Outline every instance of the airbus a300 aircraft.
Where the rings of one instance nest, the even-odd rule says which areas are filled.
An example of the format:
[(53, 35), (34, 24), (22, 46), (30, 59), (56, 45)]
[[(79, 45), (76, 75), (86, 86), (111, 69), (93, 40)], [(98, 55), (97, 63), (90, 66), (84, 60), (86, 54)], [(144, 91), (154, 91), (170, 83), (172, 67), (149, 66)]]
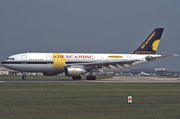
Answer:
[(155, 54), (158, 47), (163, 30), (163, 28), (156, 28), (147, 38), (140, 46), (139, 48), (130, 54), (109, 54), (77, 53), (23, 53), (10, 56), (5, 60), (0, 63), (5, 67), (22, 72), (23, 72), (23, 74), (22, 79), (26, 80), (25, 72), (43, 72), (43, 74), (47, 76), (51, 76), (56, 75), (60, 73), (65, 72), (66, 76), (70, 76), (71, 77), (75, 80), (81, 79), (81, 75), (87, 73), (88, 71), (90, 75), (85, 79), (90, 80), (95, 80), (96, 78), (93, 74), (92, 72), (108, 72), (117, 71), (129, 68), (155, 60), (164, 58), (178, 56), (176, 55), (171, 55), (167, 56), (157, 55)]

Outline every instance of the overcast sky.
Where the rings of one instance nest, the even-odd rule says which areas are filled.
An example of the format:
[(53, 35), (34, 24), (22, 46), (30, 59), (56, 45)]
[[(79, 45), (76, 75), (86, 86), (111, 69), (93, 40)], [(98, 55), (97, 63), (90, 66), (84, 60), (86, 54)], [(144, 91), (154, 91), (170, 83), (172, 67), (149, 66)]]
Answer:
[[(0, 0), (0, 60), (6, 59), (9, 56), (17, 53), (30, 52), (39, 52), (80, 53), (129, 53), (137, 49), (153, 30), (158, 27), (161, 28), (165, 28), (161, 40), (160, 44), (156, 53), (164, 55), (176, 54), (180, 54), (180, 0)], [(180, 70), (180, 57), (173, 58), (169, 58), (151, 62), (140, 66), (141, 67), (159, 67), (168, 68), (174, 70)]]

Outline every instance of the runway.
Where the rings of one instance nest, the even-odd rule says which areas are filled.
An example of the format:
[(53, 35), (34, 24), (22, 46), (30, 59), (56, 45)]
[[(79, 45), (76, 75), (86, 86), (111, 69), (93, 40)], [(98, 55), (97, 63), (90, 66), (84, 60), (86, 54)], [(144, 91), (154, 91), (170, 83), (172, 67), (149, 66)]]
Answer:
[(103, 81), (111, 82), (126, 83), (180, 83), (180, 78), (164, 78), (162, 77), (163, 78), (159, 77), (161, 78), (157, 77), (139, 76), (126, 76), (116, 77), (115, 75), (115, 77), (108, 79), (103, 79)]
[(46, 80), (27, 80), (29, 79), (25, 80), (17, 80), (11, 79), (13, 80), (7, 79), (9, 80), (4, 79), (3, 81), (1, 78), (0, 83), (180, 83), (180, 78), (162, 78), (154, 77), (138, 76), (115, 76), (112, 78), (106, 79), (90, 80), (65, 80), (67, 79), (62, 80), (58, 79), (60, 80), (50, 80), (52, 79)]

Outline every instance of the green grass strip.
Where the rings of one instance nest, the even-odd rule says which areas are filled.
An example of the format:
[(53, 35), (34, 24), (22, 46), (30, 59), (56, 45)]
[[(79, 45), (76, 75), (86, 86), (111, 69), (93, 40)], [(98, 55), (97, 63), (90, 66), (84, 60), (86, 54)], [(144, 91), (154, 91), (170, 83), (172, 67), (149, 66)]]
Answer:
[[(132, 83), (125, 84), (117, 83), (119, 84), (111, 83), (14, 83), (0, 83), (0, 119), (65, 119), (121, 119), (119, 118), (126, 119), (180, 119), (180, 84), (170, 84), (164, 83), (152, 84), (144, 83), (138, 84), (130, 84)], [(127, 96), (129, 95), (133, 96), (133, 104), (127, 104)]]

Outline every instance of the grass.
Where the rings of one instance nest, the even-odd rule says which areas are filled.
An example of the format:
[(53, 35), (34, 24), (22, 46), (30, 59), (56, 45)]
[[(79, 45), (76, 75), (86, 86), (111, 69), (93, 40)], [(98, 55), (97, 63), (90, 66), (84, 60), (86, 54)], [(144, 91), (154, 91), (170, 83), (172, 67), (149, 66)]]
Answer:
[[(58, 75), (52, 76), (39, 76), (27, 75), (26, 78), (27, 76), (27, 80), (35, 80), (39, 79), (48, 80), (58, 80), (67, 79), (72, 80), (72, 78), (70, 77)], [(1, 79), (4, 80), (10, 80), (14, 79), (18, 80), (22, 80), (22, 76), (20, 75), (0, 75), (0, 81)], [(103, 76), (96, 76), (97, 79), (103, 79), (110, 78), (113, 76), (105, 76), (101, 75)], [(86, 77), (87, 76), (82, 76), (82, 81), (84, 79), (85, 81)]]
[[(132, 84), (128, 83), (124, 84), (118, 83), (119, 84), (109, 83), (21, 83), (17, 83), (13, 84), (9, 83), (0, 83), (0, 118), (3, 119), (43, 119), (55, 119), (59, 118), (64, 119), (114, 119), (121, 119), (119, 118), (128, 119), (138, 119), (142, 118), (151, 119), (180, 119), (180, 84), (152, 84), (144, 83), (138, 84)], [(133, 104), (127, 104), (127, 96), (132, 94), (133, 98)]]

